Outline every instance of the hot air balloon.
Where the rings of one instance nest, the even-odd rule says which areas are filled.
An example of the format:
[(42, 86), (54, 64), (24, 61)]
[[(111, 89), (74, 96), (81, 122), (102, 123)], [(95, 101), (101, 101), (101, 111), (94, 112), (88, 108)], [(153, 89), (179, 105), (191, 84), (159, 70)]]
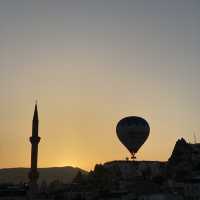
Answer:
[(117, 135), (122, 144), (128, 149), (131, 154), (133, 159), (137, 158), (135, 156), (135, 155), (147, 139), (149, 135), (150, 131), (150, 129), (149, 125), (146, 120), (140, 117), (134, 116), (128, 116), (130, 117), (126, 117), (120, 120), (117, 125), (116, 130)]

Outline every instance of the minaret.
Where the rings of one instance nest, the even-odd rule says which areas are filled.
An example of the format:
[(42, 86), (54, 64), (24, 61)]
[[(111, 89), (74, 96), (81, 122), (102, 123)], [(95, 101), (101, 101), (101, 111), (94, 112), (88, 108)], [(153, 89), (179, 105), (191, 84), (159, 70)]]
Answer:
[(37, 169), (38, 151), (38, 144), (40, 141), (40, 137), (38, 135), (38, 127), (39, 123), (38, 116), (37, 104), (36, 102), (35, 107), (34, 114), (32, 124), (32, 136), (30, 137), (31, 147), (31, 166), (29, 174), (29, 193), (31, 197), (34, 197), (38, 192), (38, 188), (37, 181), (39, 177), (39, 174)]

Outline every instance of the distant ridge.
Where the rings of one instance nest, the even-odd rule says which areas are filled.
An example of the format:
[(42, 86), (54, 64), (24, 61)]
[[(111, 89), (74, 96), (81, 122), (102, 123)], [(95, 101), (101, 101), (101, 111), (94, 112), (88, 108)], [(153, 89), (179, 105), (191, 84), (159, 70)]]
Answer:
[[(40, 184), (42, 181), (46, 181), (48, 183), (53, 182), (51, 181), (57, 180), (61, 181), (65, 183), (70, 183), (76, 175), (78, 171), (80, 171), (85, 174), (88, 172), (79, 168), (75, 168), (70, 166), (66, 166), (64, 167), (59, 167), (39, 168), (38, 170), (40, 174), (39, 181)], [(28, 176), (29, 168), (2, 168), (4, 169), (0, 169), (0, 184), (3, 183), (14, 183), (16, 184), (22, 182), (28, 183)]]

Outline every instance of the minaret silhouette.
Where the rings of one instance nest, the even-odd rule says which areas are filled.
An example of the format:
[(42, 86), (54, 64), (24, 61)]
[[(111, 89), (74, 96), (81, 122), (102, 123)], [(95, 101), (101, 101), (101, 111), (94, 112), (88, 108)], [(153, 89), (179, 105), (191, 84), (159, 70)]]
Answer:
[(38, 116), (37, 103), (36, 101), (35, 108), (32, 123), (32, 136), (30, 137), (31, 147), (31, 166), (29, 174), (29, 193), (32, 198), (37, 195), (38, 191), (38, 186), (37, 181), (39, 177), (39, 174), (37, 169), (38, 153), (38, 145), (40, 141), (41, 138), (38, 135), (38, 129), (39, 123)]

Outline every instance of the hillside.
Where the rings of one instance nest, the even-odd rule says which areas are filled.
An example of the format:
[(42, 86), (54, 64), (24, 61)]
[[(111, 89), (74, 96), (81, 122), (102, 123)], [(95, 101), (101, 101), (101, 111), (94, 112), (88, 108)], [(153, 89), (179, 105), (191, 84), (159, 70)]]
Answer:
[(200, 173), (200, 143), (198, 143), (192, 144), (187, 142), (182, 138), (176, 142), (172, 154), (169, 159), (168, 162), (167, 169), (168, 167), (168, 176), (169, 174), (172, 178), (181, 179), (187, 179), (193, 176), (199, 175)]
[[(87, 173), (87, 172), (79, 168), (69, 167), (54, 167), (50, 168), (39, 168), (38, 170), (40, 175), (39, 180), (39, 182), (46, 181), (47, 183), (51, 182), (55, 180), (59, 180), (65, 183), (67, 183), (71, 182), (76, 175), (78, 171), (81, 171), (83, 173)], [(27, 175), (29, 171), (29, 168), (7, 168), (5, 169), (0, 169), (0, 183), (11, 183), (28, 182), (28, 177)]]

